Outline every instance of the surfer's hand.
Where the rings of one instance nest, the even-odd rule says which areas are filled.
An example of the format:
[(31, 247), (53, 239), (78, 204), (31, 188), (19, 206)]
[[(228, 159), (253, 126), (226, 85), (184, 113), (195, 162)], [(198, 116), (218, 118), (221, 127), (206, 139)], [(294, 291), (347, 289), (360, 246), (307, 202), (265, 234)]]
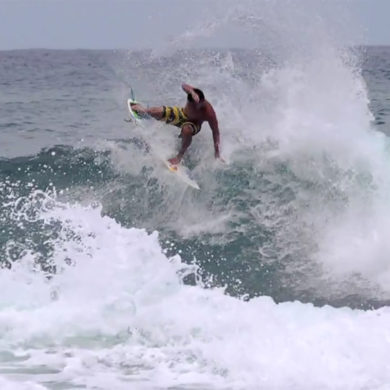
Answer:
[(217, 153), (215, 153), (215, 158), (223, 163), (227, 163), (226, 162), (220, 155), (219, 152)]
[(173, 157), (175, 158), (168, 159), (168, 162), (172, 165), (178, 165), (180, 162), (181, 161), (179, 157)]

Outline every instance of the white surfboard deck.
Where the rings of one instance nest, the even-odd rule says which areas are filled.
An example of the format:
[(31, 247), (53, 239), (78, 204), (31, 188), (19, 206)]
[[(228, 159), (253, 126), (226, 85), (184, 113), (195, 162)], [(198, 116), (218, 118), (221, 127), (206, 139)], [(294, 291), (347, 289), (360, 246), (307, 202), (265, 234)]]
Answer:
[[(154, 156), (160, 160), (169, 171), (173, 173), (176, 177), (189, 186), (195, 189), (200, 190), (200, 188), (196, 181), (191, 178), (189, 170), (185, 167), (181, 165), (173, 165), (168, 161), (164, 158), (153, 153)], [(144, 127), (144, 120), (142, 117), (132, 110), (131, 104), (137, 103), (134, 97), (134, 93), (132, 92), (133, 98), (127, 100), (127, 105), (130, 117), (130, 121), (135, 123), (137, 125)]]
[(173, 173), (181, 180), (186, 184), (195, 189), (200, 190), (200, 188), (196, 181), (191, 178), (188, 172), (188, 168), (185, 167), (181, 165), (173, 165), (168, 161), (164, 159), (162, 159), (162, 160), (164, 164), (169, 170), (169, 171)]

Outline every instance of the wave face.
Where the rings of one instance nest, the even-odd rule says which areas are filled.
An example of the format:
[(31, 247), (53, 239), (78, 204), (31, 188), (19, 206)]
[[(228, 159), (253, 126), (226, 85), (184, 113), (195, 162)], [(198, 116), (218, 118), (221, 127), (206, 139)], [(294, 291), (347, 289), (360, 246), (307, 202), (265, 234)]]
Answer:
[[(3, 293), (0, 298), (0, 386), (6, 389), (62, 389), (66, 388), (127, 389), (130, 383), (137, 389), (281, 389), (381, 389), (390, 381), (387, 367), (390, 282), (388, 230), (390, 192), (386, 88), (389, 77), (382, 65), (390, 60), (390, 51), (384, 48), (354, 50), (345, 48), (354, 30), (344, 24), (347, 10), (318, 4), (290, 2), (282, 7), (275, 2), (247, 2), (246, 6), (213, 2), (188, 30), (159, 49), (139, 52), (113, 51), (35, 51), (0, 52), (0, 83), (5, 93), (0, 96), (0, 279)], [(213, 159), (212, 138), (207, 124), (195, 138), (184, 160), (202, 189), (194, 192), (170, 174), (155, 156), (172, 157), (178, 145), (177, 130), (152, 121), (138, 128), (121, 121), (127, 116), (125, 104), (131, 84), (140, 100), (150, 105), (181, 104), (185, 97), (179, 89), (183, 80), (201, 87), (216, 109), (220, 123), (225, 166)], [(199, 42), (217, 42), (222, 35), (240, 49), (199, 47)]]

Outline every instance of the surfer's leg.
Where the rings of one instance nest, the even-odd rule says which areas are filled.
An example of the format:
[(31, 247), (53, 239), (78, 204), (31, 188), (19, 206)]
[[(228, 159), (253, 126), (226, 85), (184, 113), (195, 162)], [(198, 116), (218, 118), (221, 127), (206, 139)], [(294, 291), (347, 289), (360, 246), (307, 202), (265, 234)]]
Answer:
[(164, 107), (152, 107), (148, 109), (147, 108), (147, 113), (155, 119), (157, 120), (161, 120), (163, 119)]
[(185, 152), (190, 145), (192, 141), (193, 134), (193, 130), (191, 126), (190, 125), (186, 125), (182, 127), (181, 136), (182, 142), (180, 150), (177, 156), (168, 160), (172, 165), (178, 165), (180, 162)]
[(163, 119), (164, 107), (157, 107), (145, 108), (141, 105), (137, 103), (133, 103), (135, 104), (131, 104), (132, 109), (136, 112), (140, 114), (147, 114), (151, 116), (155, 119), (157, 120), (161, 120)]
[[(175, 106), (162, 106), (160, 107), (152, 107), (148, 109), (144, 109), (146, 113), (153, 117), (154, 119), (162, 121), (168, 124), (180, 127), (187, 123), (192, 123), (190, 122), (184, 122), (188, 119), (184, 113), (182, 108)], [(136, 109), (138, 107), (133, 107)]]
[(178, 157), (181, 159), (183, 156), (185, 152), (190, 145), (192, 141), (193, 134), (193, 130), (191, 126), (190, 125), (186, 125), (182, 127), (181, 135), (182, 143), (181, 148), (179, 152)]

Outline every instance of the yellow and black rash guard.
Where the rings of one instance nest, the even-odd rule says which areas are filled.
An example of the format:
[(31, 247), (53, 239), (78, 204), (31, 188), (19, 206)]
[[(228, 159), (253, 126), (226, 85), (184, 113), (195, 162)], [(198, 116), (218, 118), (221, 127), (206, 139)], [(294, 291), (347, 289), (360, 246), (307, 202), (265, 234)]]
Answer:
[(175, 106), (169, 107), (171, 106), (163, 106), (163, 110), (162, 121), (165, 121), (165, 123), (173, 125), (177, 127), (182, 128), (186, 125), (190, 125), (193, 130), (193, 135), (197, 134), (202, 127), (190, 121), (182, 108)]

